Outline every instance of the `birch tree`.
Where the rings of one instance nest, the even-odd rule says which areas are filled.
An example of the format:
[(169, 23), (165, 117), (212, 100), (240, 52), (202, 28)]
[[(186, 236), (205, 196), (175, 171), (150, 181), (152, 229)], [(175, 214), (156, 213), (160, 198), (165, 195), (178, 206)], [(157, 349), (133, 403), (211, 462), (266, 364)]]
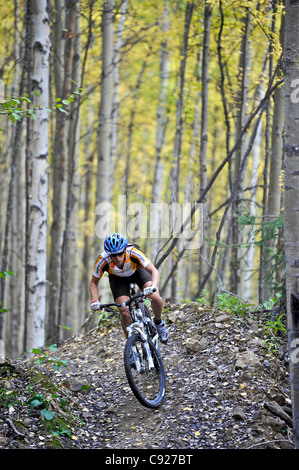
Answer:
[[(281, 207), (281, 190), (280, 179), (282, 171), (283, 151), (284, 110), (284, 90), (283, 85), (276, 89), (274, 96), (274, 103), (272, 129), (271, 149), (269, 167), (269, 176), (267, 200), (267, 205), (265, 209), (265, 223), (273, 221), (280, 215)], [(273, 269), (273, 259), (271, 259), (276, 250), (278, 241), (270, 238), (265, 241), (266, 248), (263, 253), (264, 261), (262, 268), (263, 281), (262, 292), (263, 296), (262, 300), (268, 299), (273, 292)], [(278, 77), (282, 78), (282, 72), (280, 69)], [(274, 13), (276, 13), (276, 1)], [(284, 26), (282, 17), (282, 27)], [(282, 29), (280, 34), (284, 33)]]
[[(250, 66), (250, 54), (249, 41), (251, 14), (249, 11), (243, 20), (244, 24), (244, 31), (241, 44), (241, 49), (239, 66), (240, 80), (240, 87), (237, 108), (236, 133), (238, 136), (244, 125), (246, 117), (247, 111), (249, 78), (248, 78)], [(237, 216), (239, 216), (241, 212), (241, 207), (240, 198), (238, 194), (232, 206), (233, 215), (232, 220), (232, 243), (231, 276), (231, 291), (237, 293), (241, 293), (241, 274), (240, 259), (242, 251), (240, 247), (241, 239), (240, 229)], [(242, 139), (239, 147), (236, 152), (234, 166), (234, 180), (236, 180), (245, 150), (246, 142), (246, 134)], [(243, 175), (241, 175), (237, 190), (240, 195), (243, 188)]]
[[(77, 299), (77, 293), (80, 288), (79, 262), (80, 258), (79, 254), (78, 237), (78, 219), (80, 192), (79, 161), (80, 114), (80, 103), (79, 100), (71, 103), (70, 118), (69, 145), (68, 185), (66, 211), (66, 226), (64, 234), (63, 255), (63, 264), (66, 270), (65, 277), (65, 286), (61, 281), (60, 304), (65, 307), (65, 323), (68, 327), (72, 327), (71, 334), (77, 334), (81, 325), (80, 320), (80, 306)], [(72, 78), (76, 84), (80, 84), (81, 74), (80, 60), (81, 58), (81, 49), (80, 2), (77, 0), (74, 6), (76, 10), (74, 49), (72, 72)]]
[[(24, 326), (25, 298), (25, 272), (24, 265), (26, 240), (25, 233), (26, 220), (25, 222), (26, 206), (25, 181), (25, 163), (26, 159), (25, 150), (25, 132), (26, 122), (24, 120), (17, 122), (13, 130), (11, 147), (12, 155), (17, 159), (16, 178), (16, 182), (14, 190), (14, 204), (12, 217), (11, 250), (10, 264), (17, 273), (18, 285), (14, 283), (10, 283), (10, 297), (9, 304), (11, 307), (11, 314), (9, 318), (11, 322), (10, 334), (9, 334), (11, 345), (7, 344), (8, 348), (10, 347), (11, 356), (15, 357), (23, 352)], [(15, 63), (14, 78), (12, 86), (12, 96), (22, 96), (25, 90), (26, 66), (26, 58), (23, 52), (23, 69), (20, 63), (21, 54), (19, 29), (20, 25), (20, 9), (19, 0), (15, 0), (15, 20), (14, 43), (14, 57)], [(26, 22), (25, 20), (24, 28), (26, 31)]]
[(299, 36), (298, 32), (299, 16), (299, 0), (286, 0), (285, 5), (284, 67), (285, 107), (285, 132), (284, 143), (285, 161), (284, 166), (285, 170), (284, 199), (285, 229), (284, 228), (286, 267), (286, 287), (288, 326), (288, 334), (290, 365), (290, 376), (291, 384), (295, 448), (299, 449), (299, 356), (298, 352), (299, 340), (299, 241), (298, 235), (299, 231), (299, 123), (298, 119), (299, 99)]
[(114, 6), (114, 0), (105, 0), (103, 8), (102, 27), (103, 42), (102, 47), (102, 71), (101, 94), (100, 112), (98, 140), (98, 165), (97, 188), (97, 204), (106, 201), (110, 201), (109, 184), (111, 156), (112, 121), (113, 87), (113, 44)]
[[(159, 90), (156, 123), (155, 152), (155, 162), (151, 201), (153, 204), (161, 202), (162, 196), (164, 165), (162, 159), (162, 150), (164, 145), (167, 125), (167, 92), (169, 80), (170, 60), (170, 53), (168, 44), (169, 24), (169, 0), (164, 0), (163, 5), (163, 14), (161, 26), (161, 31), (163, 35), (160, 48), (160, 86)], [(155, 260), (159, 247), (159, 239), (157, 234), (159, 233), (161, 222), (158, 217), (154, 217), (153, 221), (151, 221), (156, 238), (154, 238), (151, 250), (151, 259)]]
[(128, 7), (128, 0), (122, 0), (120, 11), (120, 17), (117, 25), (116, 34), (116, 38), (114, 46), (113, 69), (113, 82), (114, 80), (113, 94), (112, 117), (111, 116), (112, 124), (111, 151), (110, 179), (109, 180), (110, 182), (109, 193), (112, 193), (115, 176), (115, 171), (117, 156), (118, 143), (119, 113), (120, 106), (119, 99), (120, 75), (119, 64), (121, 60), (120, 55), (121, 48), (123, 44), (123, 34), (125, 25), (125, 21)]
[(49, 85), (50, 25), (49, 21), (47, 0), (32, 0), (32, 45), (33, 57), (32, 80), (33, 104), (42, 107), (36, 111), (36, 118), (32, 123), (32, 131), (31, 184), (31, 198), (27, 200), (29, 220), (28, 244), (26, 265), (27, 273), (27, 304), (26, 349), (43, 346), (44, 342), (45, 328), (46, 293), (47, 232), (47, 207), (48, 185), (48, 112), (44, 108), (48, 107)]
[[(61, 282), (61, 271), (63, 267), (61, 263), (62, 256), (63, 236), (66, 225), (66, 208), (68, 184), (69, 144), (68, 140), (69, 126), (69, 122), (68, 115), (62, 112), (58, 109), (56, 113), (56, 123), (53, 156), (52, 161), (53, 195), (52, 202), (53, 218), (51, 230), (51, 244), (49, 266), (48, 315), (49, 313), (47, 336), (49, 339), (55, 337), (58, 331), (58, 323), (62, 321), (62, 306), (59, 297)], [(62, 56), (58, 57), (55, 63), (55, 86), (57, 99), (66, 99), (72, 88), (72, 77), (75, 35), (76, 15), (76, 0), (68, 0), (66, 9), (64, 5), (60, 0), (56, 1), (56, 14), (55, 21), (58, 22), (59, 29), (56, 24), (55, 37), (55, 47), (62, 51)]]
[[(202, 64), (202, 109), (200, 141), (200, 193), (206, 187), (207, 181), (207, 159), (208, 137), (209, 100), (209, 69), (210, 47), (210, 41), (211, 21), (212, 9), (210, 4), (206, 2), (205, 4), (204, 17), (204, 38)], [(205, 261), (207, 258), (207, 244), (204, 242), (201, 248), (202, 259), (200, 261), (199, 280), (203, 278), (206, 268)], [(208, 230), (207, 218), (206, 200), (204, 202), (204, 221), (203, 225), (205, 234)]]
[[(179, 200), (179, 192), (180, 188), (179, 184), (180, 180), (181, 156), (181, 152), (184, 126), (183, 119), (184, 102), (185, 82), (186, 67), (188, 47), (189, 35), (194, 6), (194, 2), (188, 2), (186, 6), (184, 32), (181, 50), (181, 56), (179, 76), (179, 89), (176, 107), (176, 130), (174, 140), (174, 147), (173, 160), (171, 174), (171, 202), (176, 204)], [(176, 298), (176, 276), (174, 272), (172, 283), (172, 298)], [(172, 221), (170, 225), (174, 225)]]

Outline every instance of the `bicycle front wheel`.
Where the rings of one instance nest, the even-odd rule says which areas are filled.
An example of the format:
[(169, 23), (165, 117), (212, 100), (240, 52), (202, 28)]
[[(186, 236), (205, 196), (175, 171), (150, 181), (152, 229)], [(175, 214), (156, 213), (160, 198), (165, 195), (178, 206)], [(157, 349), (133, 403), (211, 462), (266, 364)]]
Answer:
[(141, 404), (150, 408), (157, 408), (160, 406), (164, 399), (166, 387), (166, 381), (164, 368), (161, 357), (155, 346), (150, 340), (148, 341), (153, 361), (154, 368), (149, 363), (144, 344), (139, 334), (133, 334), (126, 342), (124, 353), (124, 361), (126, 376), (132, 391)]

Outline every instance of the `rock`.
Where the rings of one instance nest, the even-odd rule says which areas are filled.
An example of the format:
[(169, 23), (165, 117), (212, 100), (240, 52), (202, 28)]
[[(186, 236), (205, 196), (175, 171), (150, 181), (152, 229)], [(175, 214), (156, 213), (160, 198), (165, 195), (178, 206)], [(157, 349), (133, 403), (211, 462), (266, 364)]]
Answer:
[(230, 316), (225, 314), (223, 315), (218, 316), (215, 318), (215, 322), (218, 323), (224, 322), (230, 319)]
[(270, 411), (275, 415), (282, 418), (283, 420), (291, 426), (293, 425), (292, 419), (283, 409), (278, 403), (274, 402), (271, 402), (267, 403), (268, 402), (264, 403), (264, 405), (265, 408)]
[(171, 323), (175, 323), (178, 317), (178, 312), (169, 312), (168, 315), (168, 322)]
[(200, 344), (200, 348), (203, 349), (207, 348), (207, 347), (209, 344), (209, 342), (207, 338), (203, 337), (202, 337), (199, 342)]
[(73, 382), (72, 381), (69, 385), (70, 390), (74, 392), (85, 392), (89, 390), (90, 386), (87, 382), (83, 381)]
[(241, 420), (245, 421), (246, 417), (246, 416), (242, 408), (238, 406), (234, 409), (233, 414), (233, 418), (237, 420)]
[(263, 420), (266, 425), (270, 427), (276, 432), (281, 432), (284, 427), (285, 429), (286, 424), (284, 421), (277, 417), (268, 416), (264, 416)]
[(287, 437), (282, 434), (277, 434), (276, 438), (278, 441), (281, 448), (282, 449), (294, 449), (294, 445), (288, 440), (285, 438)]
[(196, 336), (192, 338), (188, 338), (186, 341), (186, 348), (188, 353), (190, 354), (198, 352), (200, 349), (200, 337)]
[(236, 369), (245, 369), (251, 367), (258, 369), (262, 367), (261, 363), (259, 359), (255, 353), (251, 350), (247, 349), (247, 350), (239, 354), (236, 361), (235, 366)]
[(193, 354), (199, 351), (204, 349), (208, 346), (209, 342), (208, 342), (207, 338), (199, 336), (200, 335), (196, 335), (192, 338), (188, 338), (186, 342), (186, 347), (187, 351), (189, 354)]
[(0, 448), (4, 446), (8, 443), (9, 439), (2, 435), (0, 435)]
[(104, 412), (109, 414), (110, 413), (114, 413), (118, 410), (117, 409), (113, 404), (111, 405), (104, 410)]

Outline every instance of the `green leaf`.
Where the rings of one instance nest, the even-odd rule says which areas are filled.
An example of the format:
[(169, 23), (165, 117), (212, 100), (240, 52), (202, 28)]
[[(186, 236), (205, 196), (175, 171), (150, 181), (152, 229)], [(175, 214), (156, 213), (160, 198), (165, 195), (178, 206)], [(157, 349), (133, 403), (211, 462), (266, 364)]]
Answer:
[(34, 348), (29, 351), (30, 352), (34, 354), (41, 354), (42, 352), (42, 350), (38, 348)]
[(72, 330), (72, 328), (70, 327), (65, 326), (61, 325), (59, 325), (59, 329), (60, 328), (68, 330)]
[(19, 99), (23, 100), (21, 101), (26, 101), (26, 102), (31, 104), (31, 100), (29, 99), (29, 95), (25, 95)]
[(11, 278), (15, 275), (14, 274), (12, 271), (4, 271), (4, 274)]
[(56, 412), (51, 411), (47, 409), (43, 409), (42, 411), (41, 409), (41, 413), (45, 418), (46, 420), (50, 421), (55, 417), (56, 413)]
[(39, 365), (43, 363), (44, 361), (44, 359), (37, 359), (35, 362), (36, 365)]
[(41, 401), (38, 399), (33, 399), (32, 401), (31, 399), (30, 406), (30, 410), (32, 410), (37, 407), (43, 404), (43, 401)]
[(65, 360), (59, 360), (61, 361), (57, 361), (53, 366), (53, 369), (56, 371), (58, 371), (62, 365), (66, 368), (67, 368), (67, 361)]
[(91, 387), (88, 385), (82, 385), (81, 387), (81, 391), (84, 390), (90, 390)]
[(11, 105), (14, 106), (17, 104), (20, 104), (20, 100), (18, 99), (12, 99), (11, 101)]
[(9, 102), (5, 102), (1, 103), (1, 106), (5, 108), (6, 109), (10, 108), (11, 107)]

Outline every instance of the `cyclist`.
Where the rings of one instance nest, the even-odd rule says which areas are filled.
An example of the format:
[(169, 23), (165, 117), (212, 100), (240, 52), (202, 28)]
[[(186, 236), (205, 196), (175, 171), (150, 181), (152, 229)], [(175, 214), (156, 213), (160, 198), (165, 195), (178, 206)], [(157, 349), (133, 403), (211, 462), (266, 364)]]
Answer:
[[(90, 285), (90, 292), (92, 300), (90, 308), (94, 311), (99, 310), (101, 303), (97, 300), (98, 294), (98, 284), (104, 272), (108, 272), (111, 291), (116, 303), (126, 302), (129, 298), (131, 283), (136, 283), (141, 290), (151, 286), (150, 292), (155, 287), (157, 290), (149, 295), (152, 302), (152, 308), (154, 315), (154, 319), (158, 333), (161, 342), (166, 343), (168, 340), (168, 333), (165, 323), (161, 317), (163, 301), (159, 294), (157, 287), (159, 280), (159, 272), (147, 257), (136, 245), (130, 244), (125, 237), (118, 233), (114, 233), (105, 237), (104, 244), (104, 250), (98, 258), (96, 262)], [(128, 307), (124, 308), (120, 307), (122, 329), (127, 338), (127, 332), (126, 327), (131, 323), (131, 319)]]

